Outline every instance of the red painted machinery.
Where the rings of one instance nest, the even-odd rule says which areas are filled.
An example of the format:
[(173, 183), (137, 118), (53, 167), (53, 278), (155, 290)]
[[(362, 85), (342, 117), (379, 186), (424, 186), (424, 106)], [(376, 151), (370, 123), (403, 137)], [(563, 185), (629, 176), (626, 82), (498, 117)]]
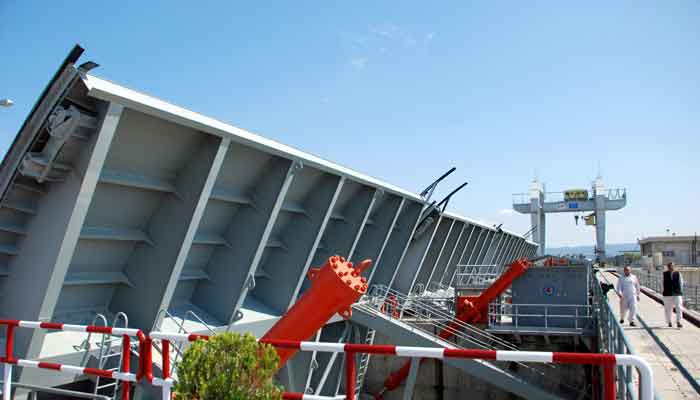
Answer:
[[(484, 321), (487, 315), (489, 303), (495, 299), (511, 286), (512, 282), (524, 273), (532, 264), (528, 259), (520, 259), (513, 262), (505, 272), (489, 287), (478, 296), (464, 296), (458, 298), (456, 316), (455, 321), (451, 322), (439, 335), (440, 338), (446, 339), (454, 335), (459, 329), (459, 323), (467, 323), (472, 324)], [(407, 361), (401, 368), (390, 375), (384, 382), (384, 389), (374, 397), (380, 400), (383, 393), (387, 391), (391, 391), (395, 389), (405, 380), (409, 373), (410, 369), (410, 361)]]
[(568, 266), (570, 263), (568, 259), (566, 258), (555, 257), (551, 256), (552, 257), (547, 257), (544, 262), (544, 265), (549, 267), (554, 266)]
[[(305, 341), (315, 334), (336, 312), (346, 319), (351, 317), (351, 305), (361, 297), (367, 290), (367, 279), (360, 274), (372, 265), (372, 260), (364, 260), (356, 267), (342, 257), (332, 255), (322, 267), (310, 269), (306, 276), (312, 281), (311, 286), (302, 296), (268, 332), (260, 340), (290, 340)], [(280, 359), (280, 369), (298, 350), (294, 349), (276, 348)]]

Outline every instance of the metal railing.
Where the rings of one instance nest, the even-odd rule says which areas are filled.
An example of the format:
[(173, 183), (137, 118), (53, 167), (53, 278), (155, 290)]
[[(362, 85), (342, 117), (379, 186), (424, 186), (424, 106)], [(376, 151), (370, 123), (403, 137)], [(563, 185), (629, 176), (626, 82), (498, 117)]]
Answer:
[[(636, 275), (641, 285), (661, 294), (663, 293), (663, 271), (657, 271), (653, 272), (645, 271), (634, 271), (633, 273)], [(683, 287), (683, 307), (690, 309), (697, 311), (700, 311), (700, 286), (685, 283)], [(621, 270), (617, 271), (621, 274)]]
[[(11, 386), (15, 388), (30, 390), (27, 396), (27, 400), (37, 400), (38, 396), (38, 393), (44, 393), (77, 399), (111, 400), (111, 397), (92, 393), (88, 393), (58, 388), (43, 386), (12, 382)], [(0, 380), (0, 385), (4, 384), (4, 382)]]
[[(626, 199), (626, 188), (610, 188), (603, 191), (608, 200), (622, 200)], [(512, 195), (512, 205), (531, 204), (531, 198), (530, 193), (516, 193)], [(562, 202), (566, 200), (564, 192), (544, 192), (544, 198), (546, 202)], [(588, 200), (592, 200), (595, 195), (591, 190)]]
[[(186, 327), (187, 320), (196, 322), (203, 326), (209, 334), (216, 334), (216, 329), (208, 324), (192, 310), (187, 310), (178, 321), (177, 316), (171, 313), (166, 309), (161, 309), (157, 315), (152, 328), (151, 331), (155, 331), (158, 330), (158, 325), (162, 324), (162, 320), (167, 318), (178, 327), (176, 333), (181, 334), (187, 334), (191, 333)], [(171, 353), (171, 375), (176, 377), (180, 359), (184, 356), (184, 351), (183, 347), (186, 343), (179, 343), (174, 346), (170, 346), (169, 350)], [(154, 341), (153, 344), (153, 348), (160, 353), (163, 351), (162, 347), (158, 341)]]
[[(439, 339), (456, 346), (465, 345), (477, 348), (490, 349), (517, 350), (517, 347), (499, 337), (465, 323), (456, 320), (452, 311), (453, 305), (445, 306), (445, 302), (449, 301), (453, 303), (454, 299), (441, 299), (427, 298), (419, 296), (407, 295), (382, 285), (376, 285), (371, 287), (368, 295), (364, 297), (354, 306), (375, 312), (379, 312), (390, 318), (397, 319), (414, 326), (432, 335), (443, 330), (455, 331), (454, 336), (457, 340)], [(448, 325), (453, 321), (458, 325), (456, 329)]]
[(528, 193), (516, 193), (512, 195), (512, 204), (530, 204), (531, 202), (530, 194)]
[[(593, 313), (595, 317), (597, 330), (599, 351), (618, 354), (625, 354), (634, 355), (635, 351), (624, 333), (624, 331), (610, 305), (607, 297), (603, 292), (601, 284), (596, 277), (597, 273), (591, 274), (592, 301)], [(624, 399), (636, 400), (639, 394), (636, 392), (634, 382), (640, 378), (634, 374), (631, 367), (618, 366), (617, 371), (617, 378), (619, 398)], [(602, 280), (608, 284), (612, 284), (603, 273), (601, 274)]]
[(449, 286), (460, 289), (484, 289), (491, 285), (501, 273), (503, 268), (500, 266), (495, 264), (479, 265), (474, 265), (458, 264), (455, 273), (452, 278)]
[(449, 291), (450, 287), (449, 286), (437, 281), (431, 281), (427, 286), (427, 288), (425, 292), (436, 293)]
[(610, 200), (619, 200), (626, 199), (626, 188), (612, 188), (606, 190), (607, 199)]
[[(6, 327), (5, 353), (0, 358), (0, 363), (4, 364), (3, 371), (3, 400), (11, 400), (13, 367), (27, 368), (59, 371), (76, 375), (85, 375), (110, 379), (120, 382), (121, 400), (130, 400), (131, 385), (139, 381), (142, 376), (142, 356), (147, 338), (142, 331), (137, 329), (103, 326), (79, 325), (50, 322), (17, 320), (0, 320), (0, 326)], [(14, 355), (15, 330), (19, 328), (26, 329), (72, 332), (97, 333), (121, 337), (120, 356), (121, 363), (117, 369), (102, 369), (19, 358)], [(131, 372), (132, 337), (138, 339), (138, 370), (135, 374)]]
[[(591, 305), (541, 304), (513, 304), (498, 302), (489, 303), (488, 318), (488, 324), (489, 328), (513, 327), (514, 329), (531, 327), (543, 328), (547, 329), (554, 328), (562, 328), (573, 329), (581, 332), (587, 329), (592, 329), (594, 320)], [(521, 321), (525, 321), (524, 325)]]

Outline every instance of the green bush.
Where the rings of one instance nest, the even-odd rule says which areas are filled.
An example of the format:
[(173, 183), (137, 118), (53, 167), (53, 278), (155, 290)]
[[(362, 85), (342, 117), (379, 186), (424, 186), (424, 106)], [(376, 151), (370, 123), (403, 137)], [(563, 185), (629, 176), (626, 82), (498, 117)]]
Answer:
[(282, 388), (274, 383), (273, 378), (278, 366), (279, 358), (273, 346), (258, 343), (252, 334), (223, 333), (213, 336), (208, 340), (197, 340), (186, 350), (177, 372), (178, 378), (174, 388), (177, 400), (261, 400), (282, 399)]

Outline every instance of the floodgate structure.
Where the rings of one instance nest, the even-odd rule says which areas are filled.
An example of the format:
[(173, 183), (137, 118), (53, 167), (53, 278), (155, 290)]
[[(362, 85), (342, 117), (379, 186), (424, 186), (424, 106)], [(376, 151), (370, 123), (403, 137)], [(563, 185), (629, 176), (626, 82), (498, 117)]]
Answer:
[(278, 346), (297, 347), (283, 354), (286, 362), (276, 376), (287, 398), (556, 399), (647, 398), (645, 390), (651, 388), (644, 362), (633, 357), (593, 268), (550, 258), (537, 259), (537, 244), (518, 234), (446, 211), (447, 201), (433, 201), (433, 184), (420, 194), (406, 190), (304, 152), (91, 75), (94, 62), (77, 63), (83, 49), (76, 47), (56, 72), (19, 131), (0, 167), (0, 319), (4, 398), (160, 398), (167, 384), (177, 377), (177, 362), (187, 338), (226, 331), (249, 332)]

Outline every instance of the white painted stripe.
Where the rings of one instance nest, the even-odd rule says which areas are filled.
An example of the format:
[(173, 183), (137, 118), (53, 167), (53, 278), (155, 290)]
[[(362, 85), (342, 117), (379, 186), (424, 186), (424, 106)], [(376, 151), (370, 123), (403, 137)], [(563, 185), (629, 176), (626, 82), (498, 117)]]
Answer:
[(301, 342), (301, 346), (300, 349), (304, 351), (332, 352), (333, 353), (344, 352), (344, 343), (334, 343), (312, 342)]
[(164, 379), (160, 378), (154, 377), (152, 381), (150, 382), (155, 386), (162, 387), (166, 385), (173, 386), (175, 381), (171, 378)]
[(521, 351), (496, 351), (496, 360), (501, 361), (516, 361), (527, 362), (550, 363), (553, 361), (553, 352), (543, 352)]
[(396, 355), (403, 357), (417, 357), (428, 358), (443, 359), (444, 355), (444, 348), (424, 348), (416, 347), (396, 346)]
[(164, 339), (172, 341), (188, 341), (189, 335), (190, 334), (182, 334), (162, 332), (152, 332), (148, 335), (153, 339), (158, 339), (162, 340)]
[(113, 371), (111, 376), (115, 379), (123, 381), (134, 382), (136, 381), (136, 378), (135, 374), (131, 373), (125, 373), (117, 371)]
[(138, 329), (128, 328), (112, 328), (112, 334), (121, 336), (124, 335), (135, 337), (137, 335), (139, 331)]
[(339, 400), (347, 398), (343, 395), (339, 396), (322, 396), (318, 395), (304, 394), (302, 398), (304, 400)]
[(29, 328), (35, 328), (33, 329), (40, 328), (40, 326), (41, 322), (35, 321), (19, 321), (19, 325), (20, 327)]
[(64, 324), (63, 327), (63, 331), (86, 332), (87, 330), (87, 326), (81, 325)]
[(83, 375), (82, 374), (84, 373), (84, 369), (83, 367), (79, 367), (68, 365), (61, 365), (60, 370), (62, 372), (77, 374)]
[(39, 363), (38, 361), (34, 361), (22, 359), (20, 359), (17, 361), (17, 365), (19, 366), (33, 368), (39, 368)]

